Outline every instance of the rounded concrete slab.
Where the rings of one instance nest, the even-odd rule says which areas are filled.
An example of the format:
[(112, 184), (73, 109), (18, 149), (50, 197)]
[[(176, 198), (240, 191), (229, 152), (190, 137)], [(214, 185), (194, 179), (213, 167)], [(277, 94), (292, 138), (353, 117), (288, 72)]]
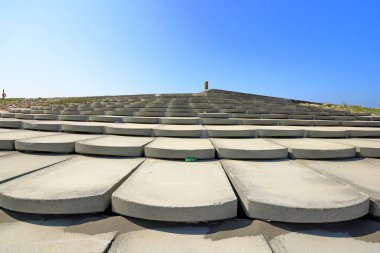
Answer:
[(125, 124), (114, 124), (106, 127), (106, 133), (109, 134), (123, 135), (138, 136), (153, 136), (153, 129), (157, 128), (160, 125), (156, 124), (139, 124), (127, 123)]
[(154, 138), (144, 137), (136, 137), (114, 136), (110, 135), (99, 138), (81, 141), (75, 143), (75, 150), (77, 153), (88, 154), (102, 155), (121, 156), (143, 156), (144, 146), (154, 140)]
[(166, 137), (190, 137), (197, 138), (201, 137), (202, 134), (204, 129), (203, 126), (199, 125), (160, 125), (160, 126), (154, 129), (153, 131), (155, 136)]
[(237, 159), (279, 159), (288, 157), (288, 150), (286, 147), (282, 146), (260, 139), (229, 139), (213, 138), (211, 140), (217, 152), (218, 158)]
[(168, 124), (185, 125), (196, 125), (200, 124), (200, 122), (199, 118), (195, 117), (163, 117), (159, 119), (162, 124)]
[(67, 155), (51, 155), (45, 154), (27, 153), (11, 152), (9, 155), (9, 153), (0, 157), (0, 183), (2, 183), (10, 180), (24, 175), (47, 167), (52, 165), (66, 160), (72, 157)]
[(15, 149), (21, 151), (37, 151), (42, 152), (63, 153), (73, 153), (75, 150), (75, 143), (79, 141), (101, 137), (101, 135), (79, 134), (73, 134), (63, 133), (61, 134), (33, 138), (21, 139), (15, 141)]
[(293, 232), (277, 236), (270, 241), (269, 243), (274, 253), (309, 253), (313, 252), (324, 253), (332, 253), (330, 252), (339, 253), (376, 253), (380, 252), (380, 243), (379, 243), (353, 238), (346, 233), (342, 233), (323, 231), (322, 232), (309, 230), (310, 231), (305, 230), (300, 232)]
[(380, 142), (362, 139), (351, 138), (353, 139), (328, 139), (328, 141), (356, 147), (357, 154), (359, 154), (359, 156), (366, 157), (380, 158)]
[(300, 138), (298, 139), (265, 139), (271, 142), (287, 147), (288, 147), (289, 155), (290, 157), (298, 159), (329, 159), (346, 158), (355, 157), (356, 153), (355, 147), (336, 143), (329, 142), (325, 140), (309, 138)]
[(169, 221), (194, 222), (225, 219), (235, 217), (237, 213), (237, 199), (221, 166), (218, 161), (212, 161), (194, 162), (190, 163), (179, 161), (171, 161), (148, 159), (139, 167), (137, 171), (116, 190), (112, 196), (112, 207), (115, 212), (128, 216), (152, 220)]
[(70, 123), (66, 123), (62, 124), (62, 131), (67, 132), (89, 133), (99, 134), (103, 134), (105, 130), (105, 127), (110, 125), (111, 123), (91, 122), (72, 122)]
[(0, 133), (0, 149), (7, 150), (14, 150), (15, 148), (15, 140), (29, 138), (35, 137), (50, 136), (57, 134), (57, 133), (38, 131), (21, 130), (19, 131)]
[(348, 160), (325, 161), (297, 160), (301, 164), (313, 169), (318, 172), (348, 184), (352, 185), (360, 191), (370, 196), (371, 201), (370, 214), (380, 218), (380, 163), (371, 162), (374, 160), (378, 161), (378, 159), (346, 159)]
[(61, 127), (63, 123), (68, 123), (64, 121), (23, 121), (22, 126), (23, 129), (35, 130), (48, 131), (53, 131), (57, 132), (61, 131)]
[(235, 253), (272, 253), (263, 236), (246, 236), (240, 237), (236, 236), (213, 240), (205, 238), (209, 232), (208, 227), (200, 227), (194, 228), (188, 227), (186, 228), (171, 228), (155, 230), (146, 230), (131, 232), (118, 236), (110, 248), (109, 253), (122, 253), (126, 252), (131, 253), (175, 253), (179, 252), (186, 253), (208, 253), (212, 252)]
[(305, 132), (303, 131), (305, 130), (296, 127), (282, 126), (254, 126), (257, 130), (259, 138), (260, 137), (304, 137)]
[(302, 127), (302, 129), (304, 129), (306, 133), (305, 136), (311, 138), (345, 138), (347, 135), (347, 131), (343, 129), (341, 129), (337, 127)]
[(13, 180), (0, 185), (0, 206), (11, 210), (28, 213), (57, 214), (92, 213), (104, 211), (109, 205), (112, 192), (124, 181), (143, 160), (142, 158), (134, 159), (108, 158), (101, 158), (77, 156), (71, 159), (47, 168)]
[(243, 161), (223, 160), (222, 164), (240, 199), (244, 209), (248, 216), (253, 218), (276, 221), (304, 223), (315, 223), (334, 222), (354, 219), (366, 215), (369, 210), (369, 199), (367, 195), (361, 193), (349, 185), (340, 183), (292, 161), (287, 160), (281, 161)]
[(348, 133), (348, 137), (352, 138), (359, 137), (380, 137), (380, 128), (361, 127), (340, 127), (343, 129), (347, 131)]
[(10, 118), (0, 118), (0, 127), (9, 128), (20, 128), (22, 127), (22, 123), (23, 121), (18, 119)]
[(158, 124), (159, 122), (159, 118), (157, 117), (140, 117), (136, 116), (132, 117), (127, 116), (123, 118), (123, 121), (129, 123), (135, 123), (152, 124)]
[(206, 132), (207, 130), (207, 135), (210, 137), (222, 137), (220, 138), (227, 137), (255, 137), (256, 135), (256, 129), (250, 126), (239, 125), (235, 126), (224, 126), (210, 125), (212, 126), (204, 125)]
[(171, 138), (159, 137), (145, 147), (145, 156), (150, 157), (156, 158), (173, 159), (183, 159), (187, 157), (191, 157), (199, 159), (211, 159), (215, 158), (215, 149), (210, 140), (206, 139), (175, 138)]

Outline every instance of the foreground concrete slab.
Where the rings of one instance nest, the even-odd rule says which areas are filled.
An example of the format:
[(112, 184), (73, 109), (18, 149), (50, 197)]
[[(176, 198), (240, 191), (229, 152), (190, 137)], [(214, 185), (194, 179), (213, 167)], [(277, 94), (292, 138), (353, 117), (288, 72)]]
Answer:
[(136, 137), (116, 136), (110, 135), (108, 136), (104, 136), (99, 138), (86, 140), (75, 143), (75, 150), (77, 153), (86, 154), (104, 155), (119, 156), (143, 156), (144, 146), (154, 140), (154, 138), (146, 137)]
[(38, 131), (21, 130), (19, 131), (0, 133), (0, 149), (7, 150), (14, 150), (15, 148), (15, 140), (29, 138), (47, 136), (51, 136), (57, 134), (57, 133)]
[(161, 125), (153, 130), (155, 136), (170, 137), (190, 137), (197, 138), (201, 137), (204, 130), (203, 126), (199, 125)]
[(369, 197), (361, 193), (349, 185), (340, 183), (292, 161), (288, 160), (280, 161), (244, 161), (222, 160), (222, 164), (240, 199), (245, 211), (249, 217), (267, 220), (276, 221), (306, 223), (315, 223), (334, 222), (354, 219), (366, 215), (369, 210)]
[(62, 133), (60, 134), (55, 134), (55, 135), (24, 139), (16, 140), (15, 143), (15, 149), (21, 151), (37, 151), (41, 152), (64, 153), (73, 153), (75, 150), (75, 143), (79, 141), (101, 137), (101, 135), (77, 134)]
[(109, 134), (123, 135), (138, 136), (153, 136), (153, 129), (157, 128), (160, 125), (156, 124), (139, 124), (127, 123), (125, 124), (114, 124), (106, 127), (106, 133)]
[(152, 220), (171, 221), (194, 222), (225, 219), (235, 217), (237, 212), (237, 199), (227, 178), (219, 162), (215, 161), (194, 162), (190, 163), (178, 161), (171, 161), (148, 159), (143, 163), (133, 175), (116, 190), (112, 196), (112, 207), (115, 212), (128, 216)]
[(212, 240), (204, 238), (209, 231), (209, 229), (205, 227), (200, 227), (198, 228), (174, 228), (158, 230), (146, 230), (127, 233), (117, 237), (109, 252), (114, 253), (130, 252), (131, 253), (146, 253), (150, 252), (161, 253), (173, 253), (177, 252), (190, 253), (194, 252), (201, 253), (217, 252), (232, 253), (238, 252), (243, 253), (257, 252), (264, 253), (272, 253), (264, 238), (260, 236), (232, 237), (219, 240)]
[(380, 217), (380, 162), (377, 163), (373, 161), (380, 161), (377, 159), (346, 159), (348, 160), (326, 161), (296, 160), (301, 164), (313, 169), (318, 172), (348, 184), (352, 185), (362, 192), (370, 196), (371, 202), (370, 213), (376, 217)]
[(191, 157), (199, 159), (211, 159), (215, 158), (215, 151), (214, 147), (211, 142), (207, 139), (201, 139), (179, 138), (170, 138), (160, 137), (145, 147), (145, 156), (150, 157), (156, 158), (173, 159), (183, 159), (187, 157)]
[(2, 183), (10, 180), (24, 175), (47, 167), (66, 160), (72, 157), (71, 156), (63, 155), (34, 154), (27, 154), (16, 152), (8, 153), (0, 157), (0, 183)]
[(359, 154), (359, 156), (366, 157), (371, 157), (380, 158), (380, 142), (357, 138), (351, 138), (347, 139), (326, 139), (329, 141), (336, 143), (353, 146), (356, 147), (357, 154)]
[(142, 158), (134, 159), (99, 158), (78, 156), (74, 158), (13, 180), (0, 185), (0, 206), (11, 210), (28, 213), (57, 214), (91, 213), (104, 211), (109, 205), (112, 192), (124, 181), (143, 160)]
[(217, 152), (218, 158), (235, 159), (279, 159), (288, 157), (288, 151), (287, 147), (275, 144), (262, 139), (236, 139), (216, 138), (212, 138), (211, 140)]
[(320, 232), (309, 230), (299, 232), (294, 232), (278, 236), (272, 239), (269, 243), (274, 253), (303, 253), (308, 252), (331, 253), (331, 252), (338, 253), (375, 253), (380, 252), (380, 243), (374, 243), (369, 241), (359, 240), (355, 239), (343, 232), (338, 233), (336, 232), (330, 232), (326, 231)]
[(17, 152), (13, 151), (0, 151), (0, 157), (3, 156), (11, 154), (15, 154)]
[(115, 232), (103, 233), (105, 234), (88, 235), (81, 233), (72, 233), (64, 232), (64, 228), (59, 226), (55, 226), (51, 224), (47, 226), (24, 222), (15, 222), (11, 223), (4, 223), (0, 224), (0, 252), (16, 252), (39, 253), (46, 253), (50, 252), (61, 253), (67, 252), (86, 253), (104, 253), (110, 246), (112, 241), (116, 234)]
[(211, 125), (206, 125), (205, 128), (209, 137), (251, 137), (255, 137), (257, 133), (255, 128), (250, 126), (242, 125), (223, 126)]
[(319, 139), (308, 138), (290, 139), (272, 139), (266, 139), (266, 140), (283, 146), (288, 147), (289, 155), (290, 157), (298, 159), (329, 159), (346, 158), (355, 157), (356, 153), (355, 147), (341, 144), (337, 143), (334, 143)]

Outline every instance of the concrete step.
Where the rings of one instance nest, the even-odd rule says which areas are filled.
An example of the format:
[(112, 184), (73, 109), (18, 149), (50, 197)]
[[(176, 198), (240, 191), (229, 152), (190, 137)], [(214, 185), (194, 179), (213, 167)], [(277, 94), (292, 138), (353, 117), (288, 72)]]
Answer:
[(65, 214), (88, 213), (102, 212), (109, 206), (112, 192), (124, 181), (143, 160), (142, 158), (132, 159), (100, 158), (78, 156), (63, 162), (10, 181), (0, 185), (0, 205), (5, 208), (16, 211), (28, 213), (53, 214)]
[(46, 136), (51, 136), (57, 134), (57, 133), (39, 131), (21, 130), (17, 130), (19, 131), (6, 132), (0, 133), (0, 149), (5, 150), (14, 150), (15, 148), (15, 141), (21, 139)]
[(82, 133), (101, 134), (105, 133), (105, 128), (113, 123), (90, 122), (72, 122), (70, 123), (63, 123), (61, 128), (63, 132)]
[(345, 138), (347, 135), (348, 134), (346, 130), (338, 127), (299, 127), (305, 131), (305, 137), (314, 138)]
[(200, 119), (197, 117), (187, 117), (183, 118), (179, 117), (162, 117), (161, 116), (160, 121), (162, 124), (167, 124), (184, 125), (199, 125), (200, 123)]
[(160, 126), (154, 129), (153, 131), (155, 136), (164, 137), (189, 137), (198, 138), (202, 136), (204, 129), (204, 127), (200, 125), (160, 125)]
[(317, 223), (334, 222), (354, 219), (366, 215), (369, 211), (369, 197), (361, 193), (349, 185), (340, 183), (327, 177), (323, 176), (318, 173), (291, 160), (277, 161), (244, 161), (222, 160), (222, 164), (238, 195), (246, 213), (249, 217), (254, 218), (275, 221), (305, 223)]
[(257, 130), (258, 136), (261, 137), (304, 137), (305, 133), (305, 132), (302, 128), (285, 126), (254, 126)]
[(220, 126), (214, 125), (208, 126), (210, 125), (205, 125), (204, 127), (209, 137), (254, 137), (258, 134), (255, 128), (250, 126), (241, 126), (243, 125), (235, 126)]
[(370, 208), (370, 212), (373, 216), (380, 217), (380, 163), (378, 159), (357, 159), (327, 161), (298, 160), (297, 162), (314, 170), (325, 175), (333, 178), (344, 183), (352, 185), (360, 191), (370, 196), (371, 203)]
[(144, 150), (145, 152), (145, 156), (148, 157), (168, 159), (184, 159), (188, 157), (199, 159), (211, 159), (215, 158), (215, 149), (210, 140), (206, 139), (177, 138), (171, 138), (159, 137), (154, 141), (147, 145)]
[(22, 123), (23, 121), (19, 119), (9, 118), (0, 118), (0, 127), (5, 128), (20, 128), (22, 127)]
[(380, 137), (380, 128), (361, 127), (341, 127), (348, 132), (348, 136), (349, 138), (353, 138), (372, 137)]
[(75, 152), (83, 154), (105, 155), (116, 156), (127, 156), (134, 157), (143, 156), (144, 146), (153, 141), (155, 138), (143, 137), (133, 137), (117, 136), (109, 135), (98, 138), (80, 141), (75, 143)]
[(169, 221), (194, 222), (225, 219), (235, 217), (237, 213), (237, 200), (219, 162), (217, 161), (194, 162), (188, 163), (186, 162), (149, 159), (142, 164), (134, 174), (113, 193), (112, 198), (112, 205), (113, 211), (128, 216), (152, 220)]
[(101, 137), (101, 135), (94, 135), (74, 134), (62, 133), (48, 136), (36, 137), (32, 138), (20, 139), (15, 141), (15, 149), (21, 151), (35, 151), (41, 152), (64, 153), (73, 153), (75, 150), (75, 143), (79, 141)]
[(351, 146), (355, 146), (357, 154), (362, 157), (369, 157), (380, 158), (380, 142), (376, 141), (367, 140), (358, 138), (352, 138), (350, 139), (327, 139), (327, 141), (332, 141), (330, 142), (338, 143)]
[(25, 129), (31, 130), (48, 131), (58, 132), (61, 131), (62, 124), (66, 123), (70, 123), (66, 121), (40, 121), (34, 120), (32, 121), (23, 121), (22, 124), (22, 128)]
[(150, 230), (146, 229), (139, 231), (135, 231), (120, 235), (113, 243), (108, 253), (114, 253), (127, 252), (132, 253), (153, 252), (157, 253), (190, 252), (204, 253), (215, 252), (232, 253), (239, 252), (243, 253), (247, 252), (272, 253), (263, 236), (259, 235), (253, 236), (244, 236), (242, 237), (232, 236), (228, 238), (221, 238), (217, 240), (208, 239), (207, 237), (210, 230), (206, 227), (202, 227), (198, 228), (194, 227), (187, 227), (183, 228), (170, 228), (163, 230)]
[(217, 152), (218, 158), (235, 159), (279, 159), (288, 157), (288, 150), (286, 147), (282, 146), (266, 141), (262, 139), (234, 139), (216, 138), (212, 138), (211, 140)]
[(307, 138), (285, 139), (277, 139), (269, 138), (265, 140), (287, 147), (291, 158), (302, 159), (334, 159), (355, 157), (356, 153), (355, 147), (341, 144), (337, 143), (334, 143), (319, 139)]
[(15, 152), (3, 153), (6, 152), (2, 150), (0, 160), (0, 183), (3, 183), (13, 179), (30, 173), (47, 167), (71, 158), (71, 156), (65, 155), (36, 154), (32, 154)]
[(159, 126), (158, 124), (143, 124), (131, 123), (127, 123), (125, 124), (113, 124), (106, 127), (105, 132), (108, 134), (124, 135), (137, 136), (153, 136), (153, 130)]

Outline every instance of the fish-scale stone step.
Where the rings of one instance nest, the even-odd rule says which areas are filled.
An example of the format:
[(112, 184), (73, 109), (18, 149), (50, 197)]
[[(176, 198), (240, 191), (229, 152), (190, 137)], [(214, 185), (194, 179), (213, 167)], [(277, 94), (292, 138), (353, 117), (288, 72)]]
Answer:
[(153, 131), (155, 136), (164, 137), (185, 137), (198, 138), (202, 136), (204, 130), (203, 126), (199, 125), (160, 125), (160, 126), (154, 129)]
[(75, 150), (75, 143), (79, 141), (101, 137), (101, 135), (77, 134), (62, 133), (60, 134), (31, 138), (21, 139), (15, 141), (15, 149), (21, 151), (36, 151), (43, 152), (64, 153), (73, 153)]
[(287, 147), (281, 146), (262, 139), (234, 139), (216, 138), (212, 138), (211, 140), (217, 152), (217, 156), (220, 158), (233, 159), (279, 159), (288, 157), (288, 151)]
[(155, 140), (146, 146), (144, 150), (145, 152), (145, 156), (148, 157), (168, 159), (183, 159), (189, 157), (199, 159), (211, 159), (215, 158), (215, 150), (212, 144), (209, 139), (193, 138), (170, 138), (160, 137)]
[(241, 138), (246, 137), (255, 137), (257, 133), (256, 129), (254, 127), (241, 125), (233, 126), (222, 126), (214, 125), (208, 126), (210, 125), (205, 125), (204, 127), (209, 137), (220, 137), (224, 138), (229, 137), (237, 137)]
[(171, 161), (148, 159), (137, 169), (135, 173), (122, 184), (112, 195), (112, 205), (113, 211), (128, 216), (152, 220), (169, 221), (194, 222), (225, 219), (237, 216), (237, 199), (221, 166), (219, 161), (206, 161), (189, 163), (181, 161)]
[(338, 127), (302, 127), (301, 130), (302, 128), (305, 132), (305, 137), (314, 138), (346, 138), (347, 134), (348, 134), (346, 130)]
[(5, 128), (20, 128), (22, 127), (22, 123), (23, 121), (18, 119), (10, 118), (0, 118), (0, 127)]
[(370, 208), (370, 214), (380, 218), (380, 163), (378, 159), (348, 159), (346, 160), (323, 161), (307, 160), (297, 160), (297, 162), (327, 176), (331, 177), (344, 183), (352, 185), (362, 192), (370, 196), (371, 203)]
[(254, 126), (257, 130), (259, 138), (260, 137), (304, 137), (305, 133), (303, 129), (295, 127), (283, 126)]
[(241, 236), (243, 237), (234, 236), (230, 238), (223, 238), (216, 240), (209, 239), (207, 236), (210, 231), (207, 227), (188, 227), (186, 228), (181, 228), (158, 230), (146, 230), (129, 232), (118, 236), (112, 244), (112, 246), (108, 252), (111, 253), (119, 253), (123, 252), (134, 253), (145, 253), (149, 252), (162, 253), (168, 253), (181, 252), (188, 253), (192, 252), (203, 253), (217, 252), (230, 253), (234, 253), (238, 252), (242, 253), (246, 253), (250, 252), (255, 253), (272, 253), (267, 243), (262, 235), (250, 236)]
[(93, 139), (79, 141), (75, 143), (75, 152), (83, 154), (105, 155), (116, 156), (129, 156), (134, 157), (143, 156), (144, 146), (154, 140), (154, 138), (146, 137), (116, 136), (111, 135)]
[(309, 138), (280, 139), (275, 139), (271, 138), (266, 140), (283, 146), (288, 147), (289, 155), (291, 158), (302, 159), (329, 159), (348, 158), (356, 156), (356, 151), (355, 147), (341, 144), (337, 143), (329, 142), (325, 140)]
[(17, 152), (5, 153), (2, 150), (0, 160), (0, 183), (2, 183), (10, 180), (24, 175), (44, 168), (71, 158), (71, 156), (67, 155), (59, 155), (37, 154), (21, 153)]
[(336, 143), (353, 146), (356, 147), (356, 151), (359, 156), (365, 157), (369, 157), (380, 158), (380, 142), (366, 139), (355, 138), (352, 138), (348, 139), (326, 139), (329, 141)]
[(61, 131), (62, 124), (67, 123), (69, 122), (64, 121), (41, 121), (34, 120), (30, 121), (23, 121), (22, 124), (22, 128), (25, 129), (31, 130), (48, 131), (58, 132)]
[(369, 197), (361, 193), (349, 185), (340, 183), (303, 166), (293, 161), (286, 160), (282, 161), (244, 161), (222, 160), (222, 164), (239, 197), (245, 211), (249, 217), (254, 218), (275, 221), (306, 223), (315, 223), (334, 222), (354, 219), (366, 215), (369, 211)]
[(129, 159), (125, 158), (100, 158), (78, 156), (63, 162), (38, 171), (10, 181), (0, 185), (0, 206), (15, 211), (30, 213), (53, 214), (66, 214), (102, 212), (109, 206), (111, 199), (111, 195), (116, 188), (124, 181), (143, 160), (142, 158)]
[(35, 137), (50, 136), (57, 134), (57, 133), (39, 131), (19, 130), (18, 131), (6, 132), (0, 133), (0, 149), (5, 150), (14, 150), (15, 148), (15, 141), (19, 139), (31, 138)]
[(348, 137), (353, 138), (372, 137), (380, 137), (380, 128), (361, 127), (342, 127), (342, 129), (346, 130), (348, 133)]
[(108, 134), (122, 135), (139, 136), (153, 136), (153, 130), (160, 126), (157, 124), (146, 124), (130, 123), (126, 123), (124, 124), (113, 124), (106, 127), (105, 132)]
[(73, 122), (69, 123), (66, 123), (62, 124), (62, 131), (66, 132), (81, 133), (103, 134), (105, 131), (106, 126), (108, 126), (112, 123), (91, 122)]

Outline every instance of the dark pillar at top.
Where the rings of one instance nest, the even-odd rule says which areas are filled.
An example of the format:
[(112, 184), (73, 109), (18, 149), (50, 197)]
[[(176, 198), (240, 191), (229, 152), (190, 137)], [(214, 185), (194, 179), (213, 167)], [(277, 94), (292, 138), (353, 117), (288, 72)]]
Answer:
[(205, 81), (204, 84), (204, 89), (207, 90), (208, 90), (208, 81)]

